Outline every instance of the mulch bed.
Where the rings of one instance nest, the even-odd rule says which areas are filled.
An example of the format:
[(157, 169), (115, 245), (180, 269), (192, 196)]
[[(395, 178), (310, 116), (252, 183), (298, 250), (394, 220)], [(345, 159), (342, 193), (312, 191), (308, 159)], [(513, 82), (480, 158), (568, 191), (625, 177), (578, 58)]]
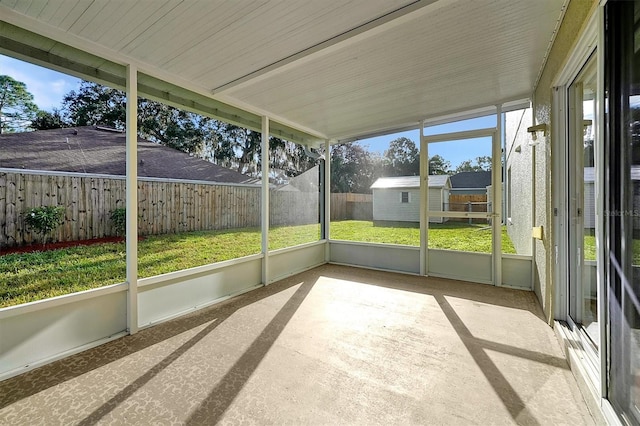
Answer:
[[(125, 241), (123, 237), (103, 237), (105, 238), (100, 238), (76, 241), (71, 241), (47, 243), (44, 247), (39, 243), (26, 246), (6, 248), (0, 250), (0, 256), (15, 253), (28, 253), (38, 251), (46, 251), (79, 246), (86, 246), (105, 243), (117, 243)], [(137, 239), (142, 241), (142, 236)]]

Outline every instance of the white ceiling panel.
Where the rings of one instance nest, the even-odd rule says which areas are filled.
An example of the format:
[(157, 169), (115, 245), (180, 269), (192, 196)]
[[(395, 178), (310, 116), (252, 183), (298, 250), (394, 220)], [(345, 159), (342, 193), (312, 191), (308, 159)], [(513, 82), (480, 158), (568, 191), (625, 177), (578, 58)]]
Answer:
[(558, 1), (513, 2), (460, 0), (410, 21), (326, 55), (319, 55), (311, 61), (228, 90), (225, 95), (290, 118), (333, 137), (346, 137), (372, 127), (383, 128), (467, 108), (471, 108), (529, 95), (532, 91), (560, 11)]
[[(382, 129), (398, 128), (427, 118), (467, 109), (471, 109), (531, 95), (566, 0), (254, 0), (188, 0), (99, 1), (95, 0), (0, 0), (0, 20), (28, 31), (26, 40), (7, 39), (17, 57), (33, 56), (40, 63), (54, 53), (57, 67), (72, 63), (76, 74), (94, 68), (86, 77), (101, 76), (102, 67), (133, 63), (145, 74), (170, 83), (157, 90), (179, 86), (248, 111), (252, 114), (265, 114), (288, 126), (322, 137), (347, 138)], [(54, 42), (51, 46), (28, 34), (34, 33)], [(106, 57), (103, 65), (97, 58)]]

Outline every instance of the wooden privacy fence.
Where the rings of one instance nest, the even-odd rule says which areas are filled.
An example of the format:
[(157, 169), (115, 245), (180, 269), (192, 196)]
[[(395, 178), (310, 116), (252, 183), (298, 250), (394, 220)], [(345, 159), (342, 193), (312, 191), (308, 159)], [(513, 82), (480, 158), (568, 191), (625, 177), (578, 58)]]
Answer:
[(338, 193), (331, 193), (331, 220), (360, 220), (369, 221), (373, 220), (373, 213), (372, 194)]
[[(470, 212), (487, 212), (487, 194), (450, 194), (448, 205), (444, 207), (449, 211)], [(456, 221), (464, 221), (484, 223), (486, 219), (478, 219), (450, 218), (447, 220)]]
[[(125, 206), (125, 178), (117, 176), (45, 172), (18, 172), (0, 171), (0, 248), (24, 245), (37, 241), (37, 236), (25, 228), (22, 215), (28, 208), (51, 205), (63, 206), (65, 210), (65, 222), (54, 232), (53, 239), (57, 241), (71, 241), (116, 236), (116, 230), (110, 218), (111, 212)], [(233, 185), (202, 182), (140, 178), (138, 182), (138, 195), (139, 235), (145, 235), (205, 230), (259, 227), (261, 210), (261, 190), (259, 185)], [(319, 193), (271, 190), (270, 224), (274, 226), (317, 223), (319, 219)]]

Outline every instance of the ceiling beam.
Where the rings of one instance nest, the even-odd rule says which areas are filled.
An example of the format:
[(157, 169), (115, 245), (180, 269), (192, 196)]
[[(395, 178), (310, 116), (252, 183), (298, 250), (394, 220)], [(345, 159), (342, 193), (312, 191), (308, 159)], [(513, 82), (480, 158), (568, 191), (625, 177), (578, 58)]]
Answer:
[(380, 33), (423, 15), (431, 10), (437, 5), (441, 7), (445, 0), (417, 0), (409, 4), (368, 22), (315, 45), (247, 74), (225, 84), (212, 89), (212, 93), (217, 95), (234, 88), (238, 88), (266, 78), (274, 74), (283, 72), (291, 68), (312, 60), (320, 56), (325, 55)]

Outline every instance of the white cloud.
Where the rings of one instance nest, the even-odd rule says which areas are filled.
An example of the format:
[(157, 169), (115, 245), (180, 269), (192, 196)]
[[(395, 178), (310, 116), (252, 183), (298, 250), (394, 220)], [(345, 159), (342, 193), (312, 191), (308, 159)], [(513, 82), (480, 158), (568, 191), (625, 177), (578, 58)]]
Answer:
[(77, 89), (80, 82), (77, 78), (11, 58), (0, 55), (0, 74), (9, 76), (26, 84), (28, 90), (34, 97), (34, 101), (40, 109), (51, 111), (54, 108), (60, 108), (63, 96), (70, 91)]

